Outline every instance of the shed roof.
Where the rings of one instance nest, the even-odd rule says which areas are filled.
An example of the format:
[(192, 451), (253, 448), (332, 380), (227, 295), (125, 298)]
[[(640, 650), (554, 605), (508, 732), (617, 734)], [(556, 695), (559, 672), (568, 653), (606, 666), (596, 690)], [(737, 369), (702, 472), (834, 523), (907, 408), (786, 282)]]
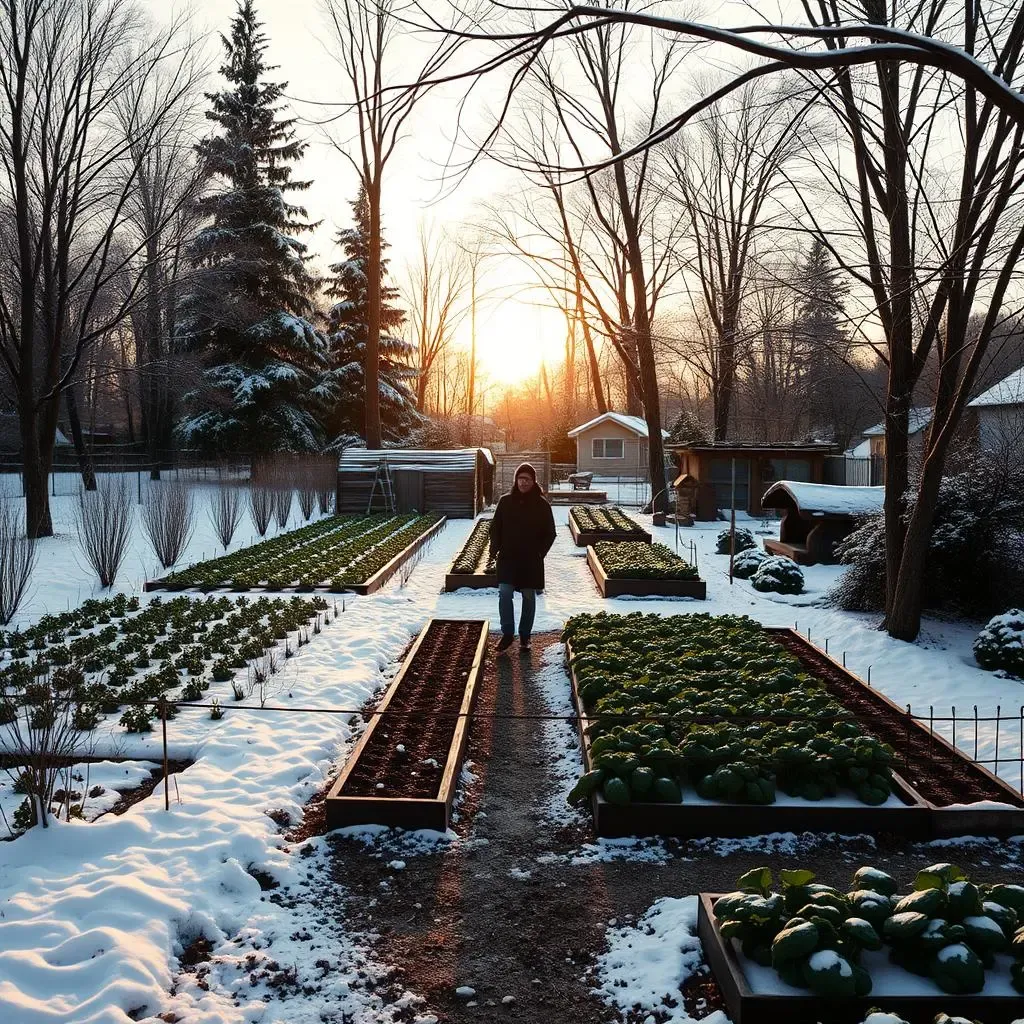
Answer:
[(364, 472), (375, 469), (381, 460), (386, 460), (390, 470), (403, 469), (432, 472), (474, 469), (478, 455), (482, 454), (493, 466), (494, 460), (489, 448), (441, 449), (436, 450), (422, 449), (374, 449), (348, 448), (339, 455), (339, 472)]
[[(604, 422), (614, 422), (644, 438), (649, 436), (647, 424), (643, 418), (615, 412), (606, 412), (568, 431), (568, 438), (574, 438), (586, 431)], [(669, 436), (667, 430), (662, 429), (663, 438)]]
[[(908, 435), (913, 435), (927, 428), (932, 419), (933, 411), (931, 407), (914, 407), (909, 410), (908, 423)], [(885, 436), (885, 421), (881, 422), (863, 431), (862, 436), (866, 437)]]
[(846, 515), (853, 516), (868, 515), (880, 512), (883, 506), (885, 487), (830, 485), (796, 481), (778, 481), (768, 488), (761, 500), (762, 507), (777, 507), (771, 503), (771, 496), (786, 493), (796, 502), (799, 509), (812, 515)]
[(1024, 367), (1021, 367), (1003, 379), (969, 403), (969, 407), (978, 407), (1012, 405), (1024, 405)]
[(796, 452), (817, 453), (828, 452), (836, 447), (830, 442), (754, 442), (736, 441), (717, 441), (700, 443), (684, 442), (670, 443), (665, 447), (674, 451), (711, 451), (726, 452), (730, 451), (747, 452)]

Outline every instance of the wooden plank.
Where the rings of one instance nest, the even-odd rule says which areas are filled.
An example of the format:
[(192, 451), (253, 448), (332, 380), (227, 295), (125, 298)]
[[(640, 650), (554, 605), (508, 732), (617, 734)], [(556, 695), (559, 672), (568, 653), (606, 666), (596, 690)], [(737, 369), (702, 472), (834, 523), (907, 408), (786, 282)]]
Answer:
[(570, 509), (568, 520), (569, 530), (576, 546), (587, 547), (603, 541), (619, 542), (632, 540), (637, 542), (652, 543), (652, 535), (647, 531), (641, 529), (636, 531), (612, 530), (605, 531), (599, 530), (583, 530), (578, 524)]
[(587, 546), (587, 561), (602, 597), (611, 598), (620, 596), (659, 597), (688, 597), (702, 600), (706, 599), (706, 581), (700, 579), (684, 580), (666, 580), (615, 578), (608, 577), (593, 546)]
[(449, 593), (462, 589), (485, 589), (496, 588), (498, 584), (496, 573), (488, 574), (481, 573), (467, 574), (448, 573), (445, 577), (444, 591)]
[(436, 535), (446, 524), (447, 518), (443, 516), (440, 520), (414, 540), (362, 584), (354, 584), (342, 586), (337, 592), (350, 592), (363, 595), (371, 594), (381, 589), (386, 583), (416, 551)]
[[(899, 807), (842, 806), (806, 801), (804, 805), (756, 805), (733, 803), (676, 804), (637, 802), (622, 806), (611, 804), (597, 791), (591, 796), (591, 806), (596, 833), (604, 837), (643, 836), (671, 836), (683, 838), (721, 837), (738, 838), (783, 831), (811, 831), (850, 834), (893, 832), (908, 838), (924, 838), (929, 835), (930, 821), (928, 805), (913, 788), (897, 774), (893, 772), (893, 791), (904, 804)], [(588, 731), (591, 724), (579, 695), (576, 676), (571, 664), (573, 653), (569, 642), (566, 652), (573, 701), (586, 772), (594, 768)]]

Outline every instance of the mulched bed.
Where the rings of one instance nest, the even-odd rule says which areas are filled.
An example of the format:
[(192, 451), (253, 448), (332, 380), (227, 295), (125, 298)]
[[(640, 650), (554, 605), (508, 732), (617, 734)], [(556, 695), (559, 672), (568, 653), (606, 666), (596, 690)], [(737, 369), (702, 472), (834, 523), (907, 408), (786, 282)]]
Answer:
[(794, 638), (785, 634), (773, 633), (772, 638), (797, 657), (826, 684), (827, 689), (845, 708), (856, 716), (868, 732), (892, 746), (898, 755), (893, 768), (924, 797), (938, 806), (987, 800), (1007, 802), (1009, 798), (1004, 790), (996, 786), (965, 757), (957, 758), (941, 743), (910, 723), (907, 716), (899, 713), (842, 673), (826, 656), (810, 651)]
[(341, 796), (400, 797), (429, 799), (437, 796), (465, 692), (467, 679), (475, 657), (480, 624), (472, 622), (435, 622), (428, 631), (388, 706), (388, 711), (404, 713), (387, 717), (377, 726), (341, 792)]

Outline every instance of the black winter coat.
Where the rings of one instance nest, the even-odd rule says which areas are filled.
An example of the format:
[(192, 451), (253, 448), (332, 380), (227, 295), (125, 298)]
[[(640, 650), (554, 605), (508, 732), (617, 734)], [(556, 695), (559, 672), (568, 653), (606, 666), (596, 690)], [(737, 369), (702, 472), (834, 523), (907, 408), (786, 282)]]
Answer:
[(525, 496), (513, 485), (513, 491), (501, 496), (490, 525), (490, 550), (497, 553), (496, 573), (498, 582), (510, 584), (517, 589), (544, 589), (544, 558), (554, 542), (556, 533), (551, 507), (536, 484)]

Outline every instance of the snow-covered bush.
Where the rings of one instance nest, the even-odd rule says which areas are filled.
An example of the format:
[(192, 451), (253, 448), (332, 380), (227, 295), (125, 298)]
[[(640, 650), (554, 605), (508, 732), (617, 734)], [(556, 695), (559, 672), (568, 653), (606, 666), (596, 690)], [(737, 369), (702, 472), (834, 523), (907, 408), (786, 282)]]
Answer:
[(769, 556), (763, 560), (751, 578), (752, 585), (757, 591), (793, 594), (803, 593), (804, 579), (802, 571), (798, 565), (788, 558), (781, 556)]
[(991, 670), (1002, 670), (1016, 676), (1024, 677), (1024, 609), (1011, 609), (1006, 612), (991, 619), (973, 642), (973, 650), (976, 660), (981, 667)]
[[(745, 528), (737, 527), (735, 531), (735, 553), (756, 547), (756, 541), (751, 531)], [(718, 534), (716, 550), (719, 554), (730, 554), (731, 531), (727, 528)]]
[(735, 556), (733, 563), (733, 575), (739, 578), (747, 579), (753, 576), (760, 566), (769, 556), (767, 552), (757, 546), (743, 550)]

